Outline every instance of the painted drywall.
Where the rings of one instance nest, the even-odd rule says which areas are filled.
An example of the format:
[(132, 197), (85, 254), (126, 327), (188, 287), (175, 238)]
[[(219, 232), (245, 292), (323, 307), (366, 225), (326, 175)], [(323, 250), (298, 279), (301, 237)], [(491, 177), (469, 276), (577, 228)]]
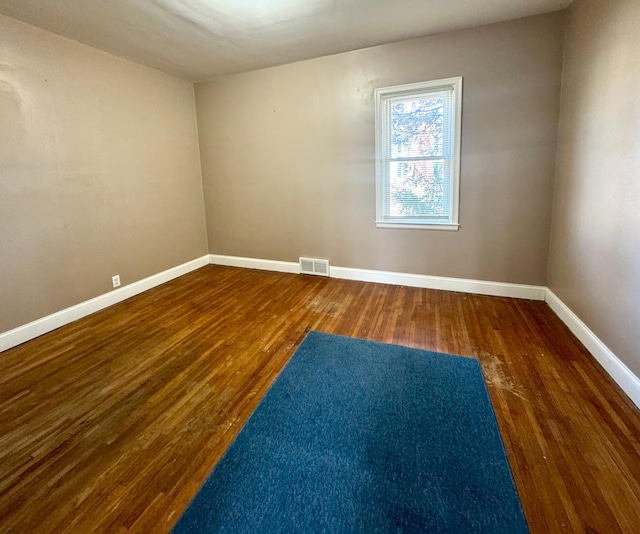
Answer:
[(192, 84), (13, 20), (0, 15), (0, 333), (111, 290), (111, 275), (119, 274), (124, 285), (206, 254), (207, 248), (193, 89)]
[(0, 0), (0, 13), (74, 39), (125, 58), (195, 81), (209, 80), (218, 75), (242, 72), (400, 40), (548, 12), (565, 8), (571, 0), (395, 0), (187, 0), (127, 0), (107, 1), (85, 0)]
[[(302, 256), (327, 258), (339, 266), (529, 284), (546, 284), (547, 265), (559, 103), (564, 17), (557, 13), (407, 41), (221, 78), (195, 87), (210, 253), (290, 261)], [(374, 114), (373, 88), (457, 76), (464, 76), (460, 228), (457, 232), (375, 228)]]
[(636, 0), (576, 0), (569, 11), (566, 41), (558, 151), (558, 161), (549, 266), (549, 287), (636, 375), (640, 376), (640, 346), (638, 342), (640, 319), (640, 101), (637, 94), (640, 83), (640, 3)]

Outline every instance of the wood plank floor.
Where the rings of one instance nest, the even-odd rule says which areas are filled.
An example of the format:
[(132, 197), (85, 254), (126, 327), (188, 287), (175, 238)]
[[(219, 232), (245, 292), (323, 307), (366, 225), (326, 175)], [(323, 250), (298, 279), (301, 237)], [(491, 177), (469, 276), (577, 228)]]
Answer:
[(478, 358), (481, 363), (515, 479), (532, 532), (632, 533), (640, 531), (640, 414), (544, 303), (214, 266), (205, 267), (0, 355), (0, 532), (168, 532), (309, 329)]

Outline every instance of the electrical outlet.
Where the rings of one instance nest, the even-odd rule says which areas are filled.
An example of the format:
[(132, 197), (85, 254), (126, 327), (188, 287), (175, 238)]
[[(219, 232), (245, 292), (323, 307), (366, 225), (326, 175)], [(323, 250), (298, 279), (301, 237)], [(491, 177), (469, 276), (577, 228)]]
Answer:
[(116, 288), (120, 286), (121, 284), (119, 275), (116, 275), (112, 277), (112, 279), (113, 287)]

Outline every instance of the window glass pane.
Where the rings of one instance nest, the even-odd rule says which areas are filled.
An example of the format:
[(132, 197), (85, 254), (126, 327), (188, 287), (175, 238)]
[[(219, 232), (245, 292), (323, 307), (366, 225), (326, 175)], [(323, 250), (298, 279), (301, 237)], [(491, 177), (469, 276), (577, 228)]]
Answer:
[(379, 227), (436, 228), (457, 229), (458, 225), (460, 144), (460, 121), (459, 106), (462, 94), (462, 77), (452, 78), (376, 89), (376, 223)]
[(409, 99), (394, 99), (390, 101), (391, 134), (390, 138), (392, 158), (403, 157), (436, 156), (444, 155), (443, 143), (445, 140), (443, 124), (443, 118), (445, 106), (446, 94), (436, 92), (433, 96), (427, 95)]
[(417, 161), (389, 162), (389, 195), (387, 199), (388, 205), (386, 212), (392, 217), (448, 217), (450, 213), (450, 184), (448, 178), (448, 170), (449, 164), (444, 160), (432, 160), (428, 161)]

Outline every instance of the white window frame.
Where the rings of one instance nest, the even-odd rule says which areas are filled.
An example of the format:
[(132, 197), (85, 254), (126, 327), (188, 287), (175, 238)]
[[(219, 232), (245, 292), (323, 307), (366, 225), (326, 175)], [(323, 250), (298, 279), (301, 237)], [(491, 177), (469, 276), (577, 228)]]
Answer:
[[(462, 113), (462, 76), (443, 79), (374, 89), (376, 102), (375, 119), (376, 184), (376, 227), (381, 228), (405, 228), (444, 230), (459, 230), (459, 204), (460, 160)], [(390, 145), (387, 141), (391, 126), (389, 117), (384, 104), (387, 98), (402, 96), (419, 96), (444, 89), (453, 89), (453, 116), (450, 122), (453, 127), (453, 136), (451, 160), (451, 216), (448, 220), (410, 217), (392, 217), (384, 213), (385, 207), (385, 199), (389, 194), (389, 181), (390, 155), (386, 153)]]

